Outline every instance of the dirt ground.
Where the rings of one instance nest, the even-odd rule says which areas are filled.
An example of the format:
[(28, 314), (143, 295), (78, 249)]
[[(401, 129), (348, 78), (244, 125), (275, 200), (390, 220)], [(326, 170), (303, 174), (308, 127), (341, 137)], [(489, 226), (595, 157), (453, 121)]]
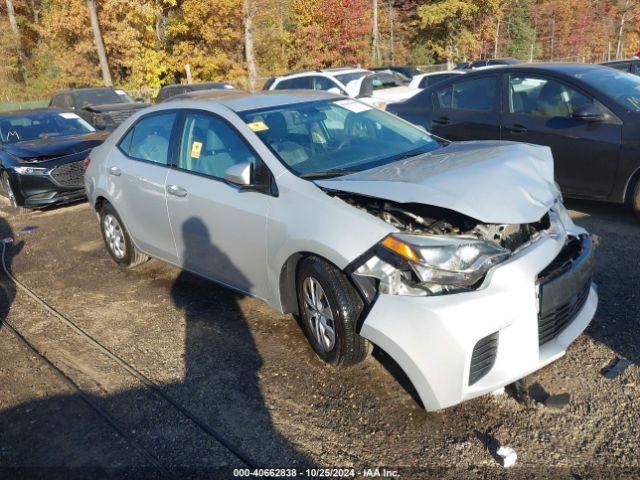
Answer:
[[(163, 476), (227, 478), (247, 459), (251, 465), (271, 467), (354, 467), (360, 474), (364, 468), (386, 467), (402, 478), (640, 478), (640, 222), (620, 207), (573, 201), (568, 204), (576, 221), (598, 237), (596, 277), (601, 301), (593, 323), (560, 360), (523, 380), (524, 389), (537, 383), (551, 394), (570, 393), (570, 403), (554, 409), (511, 390), (507, 395), (482, 397), (440, 412), (428, 413), (417, 403), (406, 380), (383, 352), (377, 351), (362, 364), (342, 371), (325, 365), (314, 356), (294, 318), (275, 313), (258, 300), (241, 297), (225, 289), (154, 260), (132, 271), (119, 270), (105, 252), (96, 220), (86, 203), (13, 217), (5, 205), (0, 205), (0, 237), (12, 236), (15, 240), (7, 258), (14, 275), (53, 307), (161, 387), (162, 392), (214, 430), (218, 440), (203, 431), (155, 392), (24, 294), (0, 274), (0, 315), (18, 329), (53, 365), (81, 389), (82, 395), (5, 328), (0, 329), (0, 477), (19, 478), (26, 475), (68, 478)], [(518, 454), (516, 466), (505, 471), (494, 457), (497, 444), (511, 446)], [(627, 359), (631, 365), (615, 379), (607, 379), (600, 371), (618, 356)], [(89, 404), (97, 405), (108, 417), (99, 415)]]

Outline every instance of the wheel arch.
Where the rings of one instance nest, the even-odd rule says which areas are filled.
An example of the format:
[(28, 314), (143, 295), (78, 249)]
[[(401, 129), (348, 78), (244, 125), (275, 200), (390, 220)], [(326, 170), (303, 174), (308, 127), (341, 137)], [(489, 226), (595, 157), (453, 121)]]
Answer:
[(640, 182), (640, 167), (638, 167), (631, 175), (628, 180), (625, 186), (623, 200), (626, 205), (631, 204), (636, 185)]
[[(281, 268), (278, 282), (280, 306), (283, 313), (294, 314), (298, 313), (298, 307), (296, 278), (298, 269), (302, 261), (309, 257), (316, 257), (332, 265), (337, 269), (344, 273), (344, 268), (342, 268), (333, 261), (325, 256), (309, 251), (299, 251), (292, 254), (286, 259)], [(350, 281), (347, 274), (347, 279)]]

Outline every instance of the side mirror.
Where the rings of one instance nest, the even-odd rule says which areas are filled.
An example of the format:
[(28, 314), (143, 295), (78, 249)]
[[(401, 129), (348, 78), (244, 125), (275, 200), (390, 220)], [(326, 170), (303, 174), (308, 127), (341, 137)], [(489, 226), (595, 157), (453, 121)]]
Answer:
[(572, 115), (573, 119), (589, 122), (597, 122), (601, 121), (605, 119), (605, 115), (601, 108), (595, 103), (591, 103), (582, 105), (575, 109)]
[(342, 94), (341, 90), (337, 87), (332, 87), (327, 90), (327, 92), (334, 94)]
[(142, 98), (140, 97), (135, 99), (135, 103), (145, 103), (145, 100)]
[(233, 165), (226, 170), (224, 177), (225, 181), (236, 186), (247, 188), (253, 187), (252, 181), (253, 173), (253, 165), (250, 161)]

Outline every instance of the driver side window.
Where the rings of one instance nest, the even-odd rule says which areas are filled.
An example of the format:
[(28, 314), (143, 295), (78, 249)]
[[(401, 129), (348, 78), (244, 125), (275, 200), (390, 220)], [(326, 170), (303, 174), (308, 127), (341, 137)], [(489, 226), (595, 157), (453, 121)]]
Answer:
[(239, 163), (250, 162), (256, 165), (257, 161), (253, 153), (234, 128), (223, 120), (213, 115), (204, 113), (188, 113), (185, 118), (181, 141), (178, 168), (192, 172), (203, 174), (214, 178), (223, 179), (228, 168)]
[(583, 106), (592, 104), (594, 100), (571, 87), (554, 79), (540, 77), (510, 76), (509, 89), (509, 110), (512, 113), (551, 118), (570, 118), (576, 110)]

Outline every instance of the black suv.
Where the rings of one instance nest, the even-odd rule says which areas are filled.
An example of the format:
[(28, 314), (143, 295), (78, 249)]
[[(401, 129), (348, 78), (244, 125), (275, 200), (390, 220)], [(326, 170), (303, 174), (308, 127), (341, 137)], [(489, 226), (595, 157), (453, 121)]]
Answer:
[(61, 91), (55, 94), (49, 103), (49, 108), (58, 108), (74, 112), (97, 128), (103, 130), (113, 130), (127, 118), (135, 112), (148, 106), (142, 99), (133, 100), (127, 93), (122, 90), (104, 87), (105, 88), (84, 88)]

